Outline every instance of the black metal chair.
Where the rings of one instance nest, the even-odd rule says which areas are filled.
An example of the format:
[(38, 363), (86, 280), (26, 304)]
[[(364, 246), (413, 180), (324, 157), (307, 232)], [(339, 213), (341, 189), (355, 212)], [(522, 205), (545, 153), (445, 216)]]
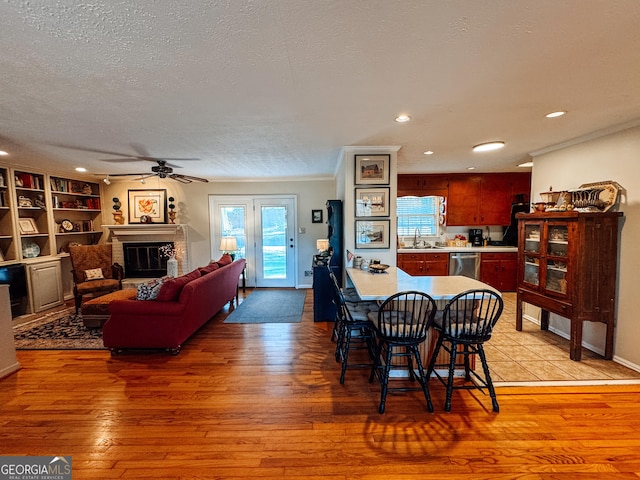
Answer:
[[(492, 401), (493, 411), (499, 412), (499, 407), (490, 374), (483, 346), (491, 337), (492, 331), (503, 310), (503, 300), (499, 294), (491, 290), (469, 290), (458, 295), (449, 301), (443, 310), (441, 318), (436, 318), (433, 325), (439, 336), (429, 364), (427, 373), (428, 379), (434, 371), (436, 376), (446, 387), (446, 397), (444, 408), (448, 413), (451, 409), (452, 393), (454, 389), (488, 389)], [(454, 384), (454, 376), (457, 355), (462, 355), (464, 360), (465, 383)], [(485, 377), (480, 376), (476, 371), (470, 368), (470, 356), (477, 354), (480, 359)], [(445, 365), (436, 365), (438, 354), (442, 348), (449, 353), (449, 363)], [(448, 374), (446, 381), (438, 372), (438, 366), (448, 368)]]
[[(333, 286), (333, 301), (336, 307), (336, 316), (334, 328), (336, 343), (335, 358), (341, 365), (340, 383), (343, 385), (347, 368), (357, 368), (372, 367), (375, 344), (374, 324), (367, 318), (371, 308), (367, 304), (349, 305), (344, 298), (342, 291), (334, 274), (331, 270), (329, 276)], [(357, 363), (349, 363), (350, 350), (366, 350), (368, 361)], [(378, 304), (374, 304), (376, 309)]]
[[(422, 292), (414, 291), (398, 292), (384, 301), (377, 311), (370, 314), (370, 319), (376, 322), (377, 349), (375, 355), (375, 362), (371, 371), (370, 382), (377, 378), (381, 385), (381, 396), (379, 408), (379, 413), (384, 413), (387, 394), (389, 390), (399, 391), (422, 390), (424, 394), (429, 412), (434, 412), (428, 388), (428, 380), (425, 374), (419, 350), (419, 346), (426, 340), (429, 329), (437, 310), (435, 302), (430, 296)], [(399, 387), (389, 388), (390, 372), (395, 369), (407, 369), (410, 381), (418, 381), (420, 387), (410, 387), (406, 385), (406, 380), (402, 380), (403, 384)], [(406, 365), (401, 362), (394, 362), (394, 357), (405, 357)], [(414, 369), (418, 370), (417, 376)]]

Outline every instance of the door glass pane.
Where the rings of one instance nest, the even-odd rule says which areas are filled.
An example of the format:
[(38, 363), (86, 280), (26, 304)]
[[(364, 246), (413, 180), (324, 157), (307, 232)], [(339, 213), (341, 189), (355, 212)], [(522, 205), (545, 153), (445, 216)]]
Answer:
[(245, 222), (245, 206), (224, 206), (220, 208), (221, 230), (221, 237), (235, 237), (237, 243), (238, 251), (235, 252), (235, 259), (242, 258), (246, 258), (246, 245)]
[(262, 206), (261, 211), (262, 238), (263, 252), (262, 258), (263, 264), (263, 277), (266, 279), (282, 279), (286, 278), (286, 261), (287, 247), (286, 234), (287, 228), (286, 207), (282, 206)]

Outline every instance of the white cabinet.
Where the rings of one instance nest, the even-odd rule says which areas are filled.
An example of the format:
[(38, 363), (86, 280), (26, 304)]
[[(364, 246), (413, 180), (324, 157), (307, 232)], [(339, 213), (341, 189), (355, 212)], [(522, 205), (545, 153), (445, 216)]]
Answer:
[(9, 296), (9, 285), (0, 285), (0, 379), (20, 369), (20, 365), (16, 357), (16, 352), (14, 343), (13, 326)]
[(29, 263), (27, 265), (27, 278), (28, 284), (30, 309), (33, 314), (57, 306), (62, 305), (64, 301), (60, 259), (56, 258), (45, 261)]

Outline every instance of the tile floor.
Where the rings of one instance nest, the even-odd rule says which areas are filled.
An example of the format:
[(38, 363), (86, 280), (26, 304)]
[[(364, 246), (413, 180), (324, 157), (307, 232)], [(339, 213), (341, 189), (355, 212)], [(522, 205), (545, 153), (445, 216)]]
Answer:
[(529, 382), (568, 382), (572, 384), (578, 382), (598, 383), (616, 381), (630, 381), (640, 383), (640, 373), (613, 361), (604, 360), (601, 356), (583, 348), (581, 362), (576, 362), (569, 359), (569, 341), (556, 334), (546, 331), (541, 331), (538, 325), (525, 319), (523, 323), (523, 329), (520, 333), (515, 330), (516, 293), (504, 293), (503, 297), (505, 304), (502, 316), (496, 325), (492, 338), (484, 347), (494, 383)]

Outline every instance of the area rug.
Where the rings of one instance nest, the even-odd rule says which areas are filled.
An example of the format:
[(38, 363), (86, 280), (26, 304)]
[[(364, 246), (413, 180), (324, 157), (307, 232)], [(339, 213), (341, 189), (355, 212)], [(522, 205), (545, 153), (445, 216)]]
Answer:
[(92, 350), (105, 349), (102, 339), (102, 328), (89, 328), (84, 325), (80, 315), (75, 315), (74, 308), (71, 308), (47, 314), (31, 321), (13, 326), (16, 350)]
[(224, 321), (224, 323), (300, 323), (302, 316), (304, 303), (306, 295), (306, 290), (290, 290), (257, 290), (251, 293)]

